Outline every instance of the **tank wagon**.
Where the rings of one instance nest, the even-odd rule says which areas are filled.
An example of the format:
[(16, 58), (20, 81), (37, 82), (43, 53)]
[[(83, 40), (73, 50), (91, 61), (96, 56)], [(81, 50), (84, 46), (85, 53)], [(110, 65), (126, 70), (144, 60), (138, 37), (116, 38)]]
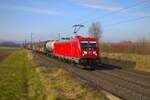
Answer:
[(73, 63), (81, 64), (86, 65), (96, 65), (99, 61), (99, 49), (97, 43), (96, 38), (90, 37), (83, 37), (77, 36), (75, 37), (67, 38), (63, 38), (60, 40), (55, 40), (40, 42), (31, 44), (29, 44), (33, 46), (29, 46), (32, 50), (43, 53), (47, 55), (54, 56), (60, 59), (61, 59), (72, 62)]

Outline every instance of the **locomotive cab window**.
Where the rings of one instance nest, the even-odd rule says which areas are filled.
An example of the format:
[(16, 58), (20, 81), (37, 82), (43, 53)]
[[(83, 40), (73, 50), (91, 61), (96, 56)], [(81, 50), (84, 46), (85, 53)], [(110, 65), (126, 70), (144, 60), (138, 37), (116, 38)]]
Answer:
[(96, 41), (89, 41), (89, 48), (96, 49)]
[(96, 49), (96, 41), (80, 41), (80, 42), (81, 49), (85, 49), (84, 50), (91, 48), (89, 49)]
[(88, 49), (88, 41), (80, 41), (81, 50), (82, 49)]

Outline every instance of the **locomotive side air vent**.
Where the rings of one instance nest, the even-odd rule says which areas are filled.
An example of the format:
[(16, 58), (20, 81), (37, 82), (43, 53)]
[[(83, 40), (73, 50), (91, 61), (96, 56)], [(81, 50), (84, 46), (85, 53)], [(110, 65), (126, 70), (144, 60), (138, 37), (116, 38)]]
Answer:
[(77, 38), (83, 37), (81, 36), (74, 36)]
[(60, 39), (62, 40), (70, 40), (70, 37), (64, 37), (62, 38)]
[(71, 38), (69, 37), (63, 37), (63, 39), (62, 37), (60, 41), (67, 42), (71, 40)]

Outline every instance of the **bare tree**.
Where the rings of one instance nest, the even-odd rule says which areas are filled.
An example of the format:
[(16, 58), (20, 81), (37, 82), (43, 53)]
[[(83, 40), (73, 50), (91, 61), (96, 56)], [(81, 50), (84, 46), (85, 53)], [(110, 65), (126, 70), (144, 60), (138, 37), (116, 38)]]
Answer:
[(101, 39), (102, 31), (101, 24), (98, 22), (93, 22), (89, 28), (89, 33), (88, 31), (89, 36), (97, 38), (97, 40), (99, 43)]

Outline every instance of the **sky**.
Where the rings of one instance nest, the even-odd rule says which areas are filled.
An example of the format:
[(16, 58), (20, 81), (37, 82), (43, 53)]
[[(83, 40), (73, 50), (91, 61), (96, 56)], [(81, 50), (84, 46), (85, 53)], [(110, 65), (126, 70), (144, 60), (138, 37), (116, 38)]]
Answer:
[(0, 0), (0, 40), (23, 41), (25, 40), (30, 41), (30, 37), (31, 31), (33, 34), (33, 41), (56, 39), (58, 38), (58, 34), (60, 33), (61, 37), (69, 36), (73, 36), (73, 24), (83, 24), (86, 26), (80, 29), (79, 35), (88, 36), (88, 29), (92, 22), (97, 22), (101, 23), (101, 27), (103, 31), (102, 36), (102, 40), (106, 42), (117, 42), (125, 40), (130, 41), (135, 41), (141, 38), (145, 37), (150, 39), (150, 0)]

